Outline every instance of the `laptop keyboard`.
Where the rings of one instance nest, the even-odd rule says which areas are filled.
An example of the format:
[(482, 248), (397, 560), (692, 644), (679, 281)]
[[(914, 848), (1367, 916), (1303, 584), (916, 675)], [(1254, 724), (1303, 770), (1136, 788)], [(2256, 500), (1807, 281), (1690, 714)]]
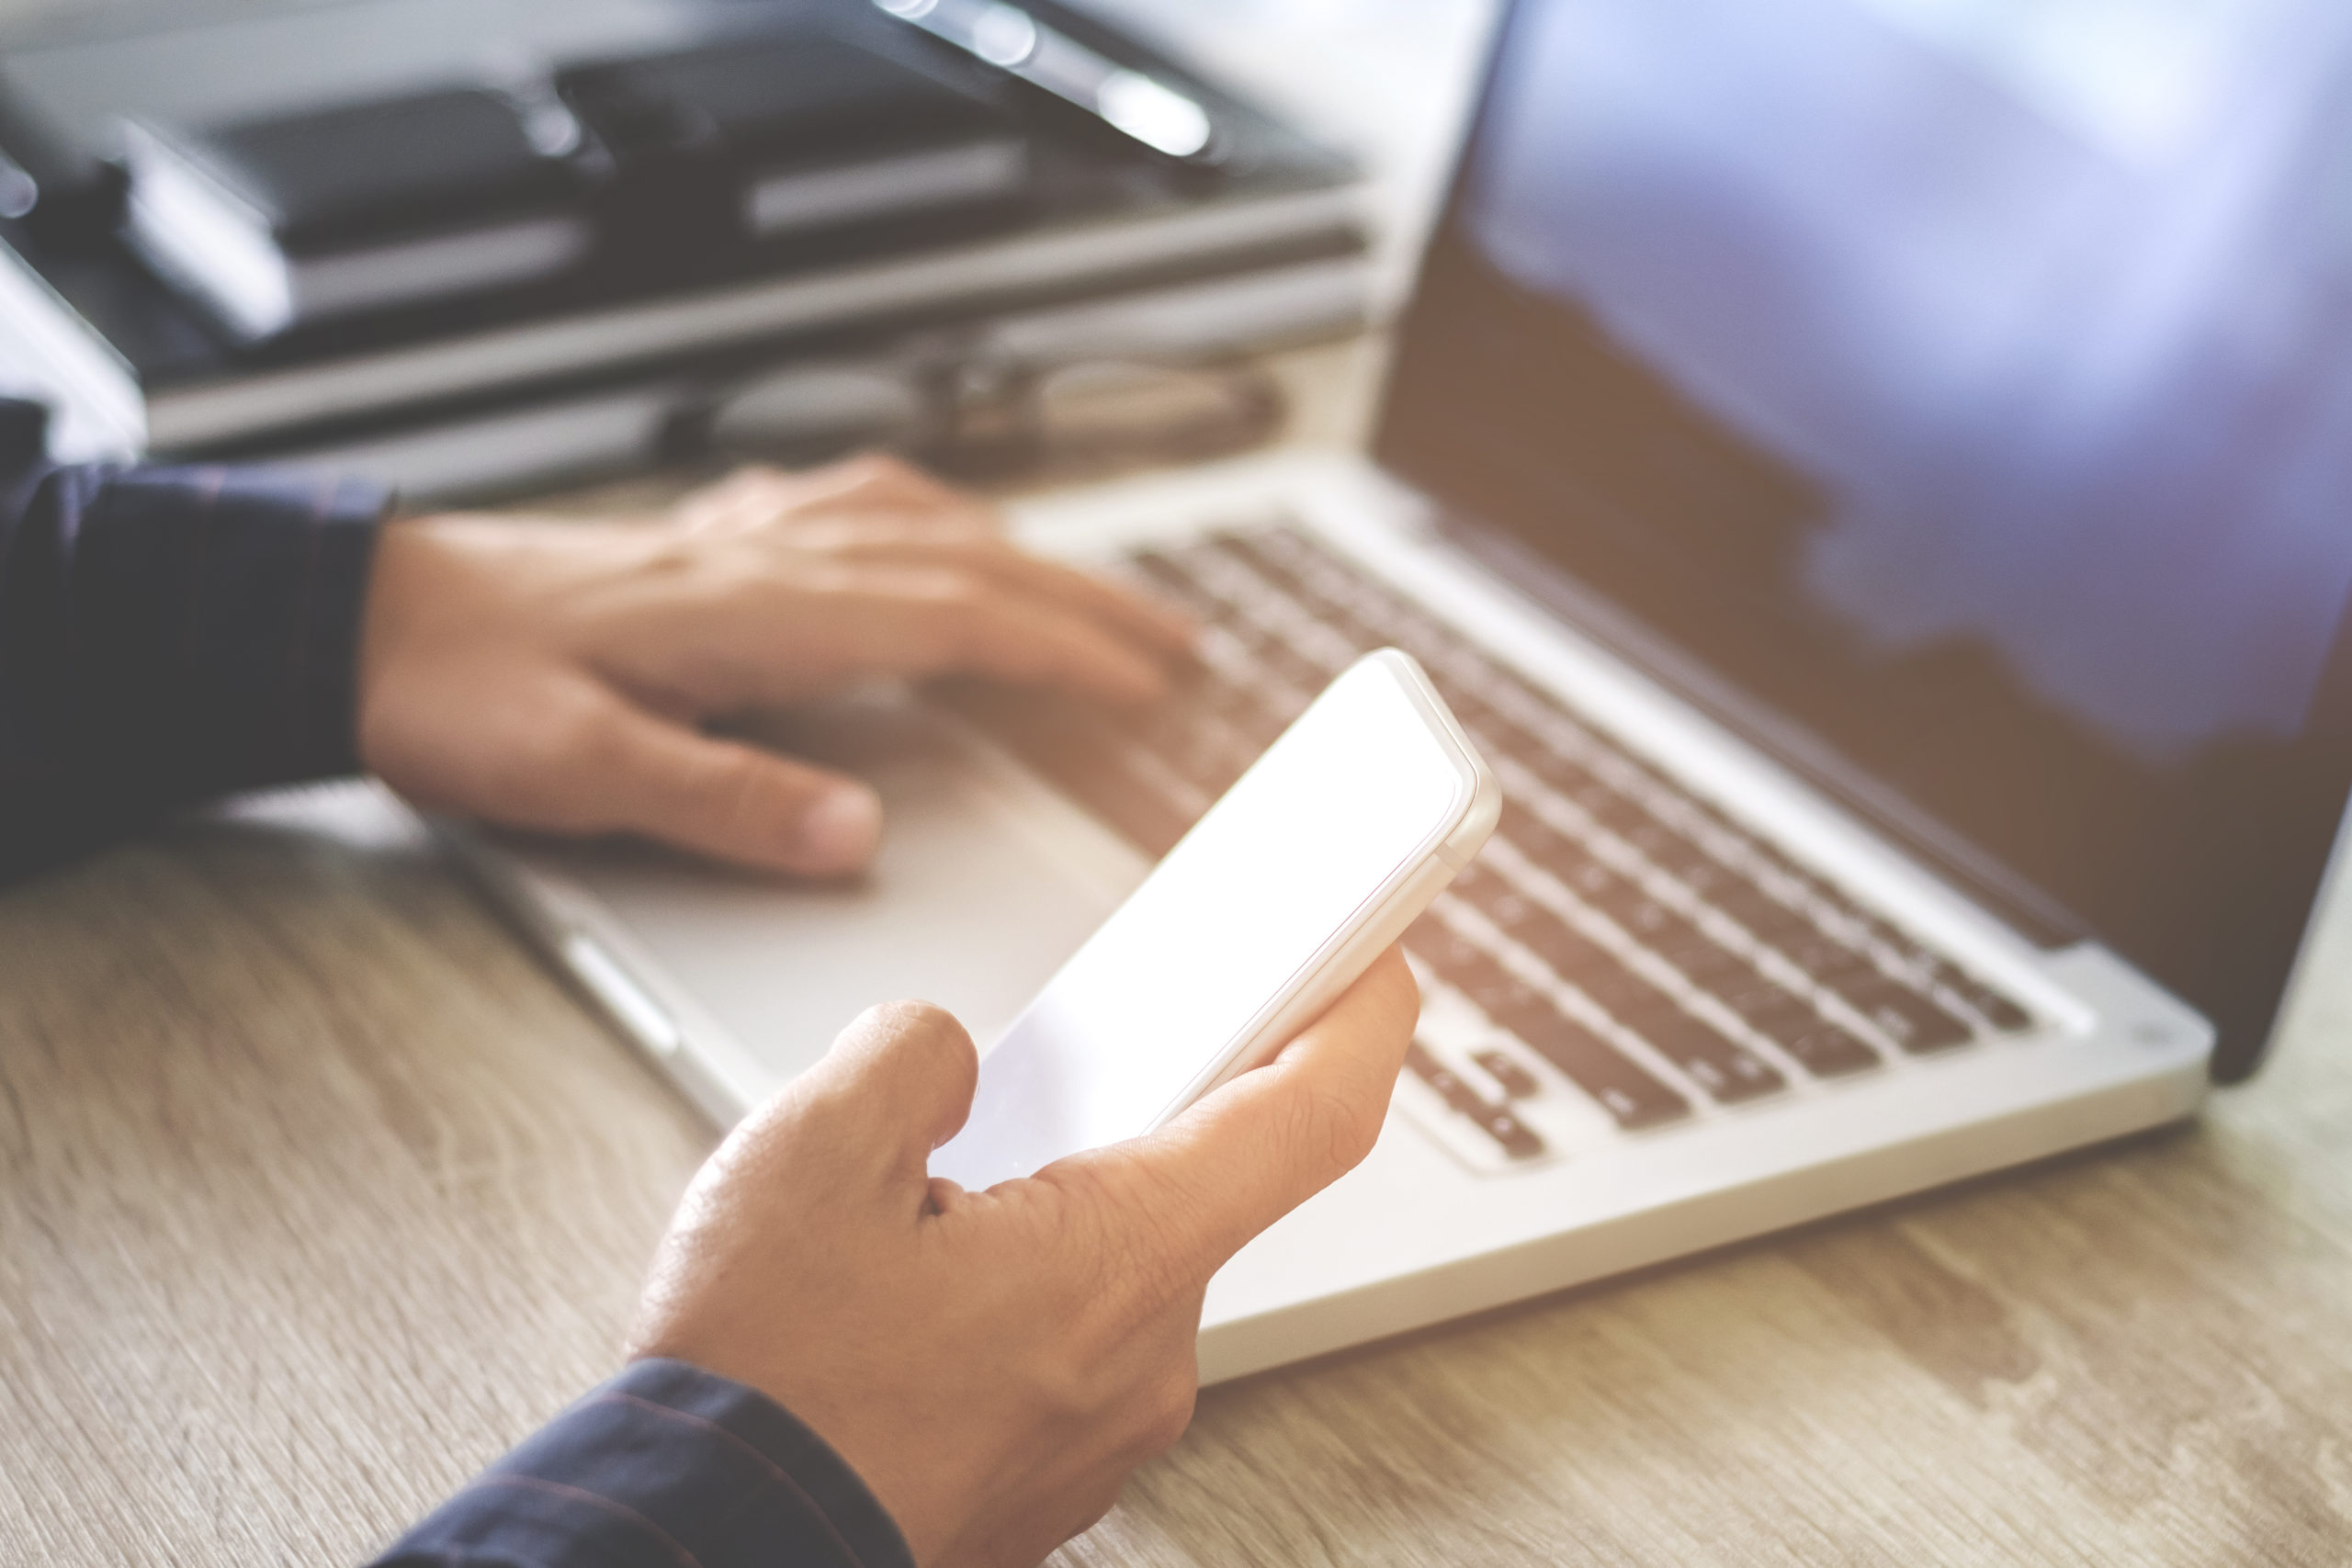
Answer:
[(1442, 1141), (1481, 1168), (1518, 1168), (1609, 1129), (1631, 1134), (1688, 1122), (1709, 1110), (1768, 1102), (1807, 1082), (1852, 1079), (1909, 1055), (1944, 1053), (2034, 1024), (2021, 1005), (1634, 755), (1600, 727), (1511, 674), (1460, 636), (1298, 531), (1280, 526), (1222, 534), (1131, 557), (1133, 570), (1202, 622), (1202, 658), (1167, 701), (1136, 711), (978, 682), (948, 683), (940, 698), (1150, 857), (1161, 856), (1338, 672), (1367, 650), (1395, 645), (1419, 660), (1504, 784), (1503, 819), (1483, 853), (1411, 928), (1404, 941), (1430, 997), (1407, 1070)]

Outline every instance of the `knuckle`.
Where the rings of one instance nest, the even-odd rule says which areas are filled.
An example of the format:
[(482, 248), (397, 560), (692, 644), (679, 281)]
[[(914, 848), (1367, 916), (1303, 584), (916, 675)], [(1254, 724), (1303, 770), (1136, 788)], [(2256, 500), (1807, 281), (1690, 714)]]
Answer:
[(975, 659), (991, 643), (995, 626), (991, 601), (985, 586), (978, 577), (964, 571), (944, 570), (924, 573), (915, 590), (924, 605), (942, 656), (963, 661)]
[(890, 572), (880, 580), (890, 592), (923, 609), (933, 626), (950, 626), (978, 612), (983, 600), (983, 585), (976, 573), (947, 566), (915, 566)]
[(949, 569), (931, 574), (930, 592), (935, 602), (977, 622), (983, 616), (991, 597), (985, 581), (974, 572)]
[(835, 470), (853, 486), (886, 486), (901, 484), (920, 477), (917, 471), (900, 458), (884, 452), (867, 450), (843, 460)]
[(705, 491), (703, 494), (735, 503), (760, 499), (788, 481), (787, 476), (771, 467), (755, 463), (738, 467)]
[(1028, 1403), (1051, 1427), (1066, 1429), (1091, 1427), (1103, 1410), (1102, 1391), (1080, 1357), (1070, 1354), (1066, 1347), (1055, 1347), (1032, 1360), (1023, 1380)]
[(1369, 1155), (1377, 1139), (1383, 1118), (1365, 1094), (1346, 1088), (1317, 1084), (1301, 1089), (1292, 1130), (1295, 1146), (1319, 1160), (1321, 1179), (1326, 1183), (1357, 1166)]
[(1197, 1399), (1197, 1369), (1188, 1361), (1184, 1366), (1169, 1370), (1148, 1393), (1142, 1404), (1139, 1442), (1147, 1455), (1160, 1453), (1174, 1445), (1185, 1433), (1194, 1414)]
[(994, 507), (926, 479), (925, 484), (930, 487), (926, 499), (932, 503), (938, 525), (948, 535), (1001, 558), (1022, 558), (1026, 554), (1006, 537), (1003, 515)]

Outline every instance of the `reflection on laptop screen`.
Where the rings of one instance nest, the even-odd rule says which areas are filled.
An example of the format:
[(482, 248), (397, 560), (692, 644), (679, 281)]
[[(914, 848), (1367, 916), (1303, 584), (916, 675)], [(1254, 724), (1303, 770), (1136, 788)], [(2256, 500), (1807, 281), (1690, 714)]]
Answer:
[(2352, 774), (2337, 681), (2352, 554), (2352, 14), (2327, 0), (1531, 0), (1508, 17), (1480, 120), (1408, 324), (1382, 434), (1382, 457), (1427, 489), (1534, 545), (2067, 908), (2222, 1023), (2225, 1053), (2248, 1055), (2266, 1035)]

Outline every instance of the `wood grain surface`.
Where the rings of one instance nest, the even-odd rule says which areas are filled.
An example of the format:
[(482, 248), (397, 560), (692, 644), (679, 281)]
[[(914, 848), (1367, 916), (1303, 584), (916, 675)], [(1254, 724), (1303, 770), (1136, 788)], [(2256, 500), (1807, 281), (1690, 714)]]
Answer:
[[(535, 962), (401, 818), (346, 789), (185, 824), (0, 896), (0, 1562), (188, 1565), (353, 1562), (610, 1370), (653, 1240), (713, 1134)], [(1056, 1558), (1060, 1568), (1192, 1564), (2338, 1564), (2352, 1558), (2352, 924), (2336, 910), (2270, 1071), (2182, 1128), (1208, 1392), (1184, 1443), (1138, 1475), (1112, 1517)]]

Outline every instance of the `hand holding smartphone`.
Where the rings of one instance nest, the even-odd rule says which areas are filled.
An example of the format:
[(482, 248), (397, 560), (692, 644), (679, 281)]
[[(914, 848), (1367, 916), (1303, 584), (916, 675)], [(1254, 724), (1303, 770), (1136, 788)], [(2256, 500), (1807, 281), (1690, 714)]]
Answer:
[(967, 1125), (932, 1156), (931, 1171), (974, 1190), (1031, 1173), (1057, 1158), (1153, 1131), (1228, 1078), (1261, 1064), (1335, 1000), (1476, 855), (1499, 818), (1499, 786), (1416, 661), (1388, 649), (1367, 656), (1343, 672), (1216, 805), (1054, 977), (983, 1060)]

